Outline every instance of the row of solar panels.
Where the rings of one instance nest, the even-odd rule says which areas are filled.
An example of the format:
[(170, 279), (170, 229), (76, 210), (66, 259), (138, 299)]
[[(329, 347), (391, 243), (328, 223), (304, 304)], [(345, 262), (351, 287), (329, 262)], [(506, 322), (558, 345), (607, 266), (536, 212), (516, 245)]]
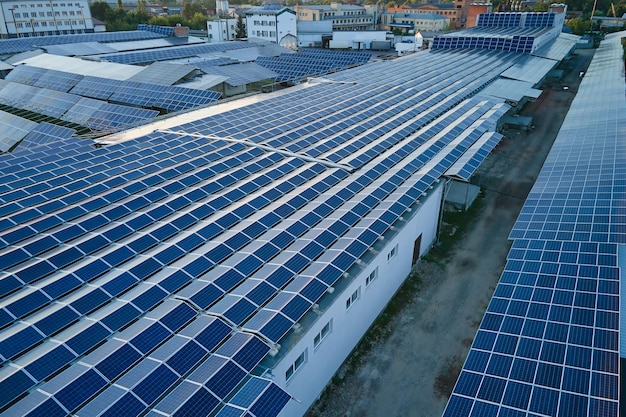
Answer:
[(42, 110), (46, 112), (47, 106), (63, 105), (60, 101), (79, 101), (80, 96), (143, 107), (163, 109), (167, 111), (178, 111), (212, 103), (221, 97), (221, 93), (213, 91), (193, 89), (184, 87), (115, 80), (98, 77), (84, 76), (77, 74), (23, 65), (14, 68), (4, 79), (8, 81), (62, 92), (47, 102), (42, 102)]
[(555, 13), (529, 12), (513, 12), (509, 13), (498, 13), (478, 14), (476, 27), (552, 27), (554, 23), (555, 17)]
[(141, 30), (135, 31), (108, 32), (64, 35), (42, 36), (0, 40), (0, 54), (14, 54), (38, 49), (44, 46), (76, 43), (93, 42), (100, 42), (104, 43), (111, 42), (134, 41), (160, 38), (164, 36), (151, 31)]
[(123, 126), (133, 125), (156, 117), (160, 113), (155, 110), (149, 110), (107, 103), (107, 102), (42, 88), (34, 87), (2, 80), (0, 84), (0, 104), (19, 109), (26, 110), (85, 126), (91, 129), (105, 131), (116, 130)]
[[(152, 374), (154, 361), (148, 352), (109, 378), (100, 371), (100, 362), (89, 359), (100, 342), (113, 347), (118, 339), (134, 351), (139, 350), (124, 333), (155, 322), (167, 329), (182, 328), (162, 319), (164, 312), (180, 311), (182, 324), (206, 311), (237, 329), (221, 343), (253, 334), (272, 344), (278, 342), (313, 305), (397, 221), (444, 172), (490, 128), (507, 107), (495, 101), (473, 99), (463, 102), (484, 80), (495, 77), (510, 64), (502, 53), (488, 52), (479, 54), (451, 53), (444, 63), (415, 74), (412, 60), (399, 62), (390, 76), (397, 84), (395, 89), (354, 84), (321, 84), (177, 127), (169, 132), (156, 132), (135, 141), (79, 153), (65, 148), (51, 160), (49, 154), (31, 152), (26, 159), (15, 154), (0, 165), (8, 178), (2, 186), (2, 240), (3, 300), (7, 306), (0, 314), (4, 329), (0, 338), (0, 353), (6, 365), (0, 371), (0, 383), (21, 387), (6, 391), (5, 404), (33, 390), (7, 412), (28, 410), (53, 404), (65, 411), (91, 410), (105, 392), (125, 404), (134, 404), (140, 412), (178, 399), (177, 407), (190, 407), (195, 401), (194, 394), (180, 395), (181, 390), (203, 389), (194, 374), (208, 358), (176, 372), (174, 362), (158, 368), (165, 377), (152, 396), (146, 396), (139, 379), (161, 380)], [(232, 402), (236, 386), (245, 382), (249, 371), (236, 364), (223, 367), (224, 392), (215, 384), (201, 394)], [(34, 377), (35, 360), (59, 344), (72, 354), (57, 362), (51, 359), (42, 379)], [(242, 136), (269, 146), (291, 147), (288, 153), (222, 140)], [(346, 164), (346, 170), (325, 158), (343, 147), (363, 143), (353, 154), (337, 154), (336, 162)], [(372, 112), (395, 107), (395, 115), (372, 122)], [(292, 151), (319, 156), (319, 162), (307, 162), (293, 156)], [(94, 385), (71, 383), (77, 377), (83, 377)], [(363, 168), (351, 175), (350, 160)], [(309, 138), (329, 126), (315, 142)], [(172, 335), (156, 340), (157, 349)], [(210, 362), (226, 360), (218, 352)], [(204, 382), (217, 374), (211, 370)], [(444, 93), (430, 97), (438, 89)]]
[(339, 70), (366, 63), (371, 57), (371, 53), (305, 50), (301, 53), (297, 54), (282, 54), (278, 57), (257, 57), (256, 63), (277, 73), (276, 81), (282, 81), (297, 82), (309, 76), (315, 76), (324, 75)]
[(193, 45), (174, 46), (152, 50), (106, 54), (97, 56), (105, 61), (126, 64), (131, 64), (135, 65), (142, 64), (146, 64), (158, 61), (170, 60), (194, 57), (215, 53), (230, 51), (238, 49), (248, 48), (252, 46), (258, 46), (254, 42), (234, 41), (226, 42), (209, 44), (209, 43)]
[(2, 138), (0, 141), (0, 152), (7, 152), (13, 148), (19, 142), (19, 150), (47, 143), (62, 141), (70, 138), (75, 133), (74, 129), (64, 127), (55, 125), (45, 122), (37, 123), (0, 110), (0, 129), (2, 132)]
[(620, 369), (620, 299), (621, 293), (620, 246), (626, 243), (626, 183), (623, 178), (626, 171), (626, 148), (622, 132), (626, 122), (622, 49), (619, 36), (609, 37), (598, 49), (559, 132), (555, 142), (510, 234), (514, 241), (504, 270), (475, 338), (444, 415), (454, 417), (479, 415), (492, 416), (546, 415), (551, 416), (596, 416), (613, 417), (619, 415)]
[(531, 53), (534, 42), (534, 37), (526, 36), (515, 36), (511, 38), (500, 37), (502, 38), (483, 36), (439, 36), (434, 39), (432, 49), (490, 49), (516, 52), (527, 53)]

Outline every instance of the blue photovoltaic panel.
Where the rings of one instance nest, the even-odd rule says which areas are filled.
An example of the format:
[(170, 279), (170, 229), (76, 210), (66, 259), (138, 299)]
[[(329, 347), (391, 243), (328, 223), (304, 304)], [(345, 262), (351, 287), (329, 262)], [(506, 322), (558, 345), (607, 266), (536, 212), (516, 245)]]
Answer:
[(204, 54), (219, 53), (231, 50), (246, 48), (250, 47), (252, 43), (233, 41), (228, 42), (195, 45), (173, 46), (142, 51), (131, 52), (100, 55), (100, 58), (107, 61), (125, 64), (145, 64), (160, 61), (171, 60), (198, 56)]
[(78, 34), (34, 37), (22, 37), (15, 39), (2, 40), (0, 43), (0, 53), (5, 54), (11, 54), (34, 50), (38, 49), (42, 46), (89, 42), (113, 42), (139, 40), (161, 38), (164, 36), (155, 32), (138, 30), (136, 31), (126, 31)]
[[(619, 364), (619, 329), (620, 265), (618, 248), (626, 241), (626, 229), (609, 225), (621, 222), (619, 213), (626, 209), (624, 184), (615, 185), (614, 181), (626, 172), (625, 145), (618, 130), (626, 124), (626, 100), (623, 94), (624, 79), (614, 68), (621, 62), (619, 41), (617, 37), (602, 44), (594, 56), (587, 74), (593, 74), (584, 79), (551, 150), (510, 235), (513, 241), (505, 267), (444, 414), (451, 417), (476, 415), (495, 403), (501, 414), (513, 415), (515, 410), (551, 416), (597, 415), (618, 416)], [(604, 105), (592, 106), (598, 94), (602, 94)], [(605, 119), (609, 107), (622, 110)]]
[(38, 81), (42, 75), (48, 71), (47, 69), (29, 66), (27, 65), (18, 65), (8, 73), (4, 79), (7, 81), (34, 86)]
[[(23, 139), (18, 148), (21, 150), (34, 146), (49, 143), (60, 142), (73, 136), (75, 132), (74, 129), (63, 127), (46, 122), (42, 122), (27, 135)], [(89, 142), (89, 139), (84, 141)]]

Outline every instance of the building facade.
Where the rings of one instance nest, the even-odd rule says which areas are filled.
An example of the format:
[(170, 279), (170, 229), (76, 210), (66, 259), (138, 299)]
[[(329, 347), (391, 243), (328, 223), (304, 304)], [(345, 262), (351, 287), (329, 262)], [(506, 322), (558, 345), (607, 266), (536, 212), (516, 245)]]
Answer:
[(381, 15), (381, 22), (385, 30), (390, 30), (399, 29), (403, 31), (439, 31), (444, 30), (450, 26), (450, 18), (434, 13), (385, 13)]
[(0, 17), (2, 21), (0, 25), (0, 34), (3, 39), (11, 38), (43, 36), (82, 33), (94, 33), (94, 28), (88, 2), (84, 0), (73, 0), (69, 2), (58, 2), (54, 0), (47, 1), (39, 0), (24, 0), (22, 1), (4, 1), (0, 3)]
[(236, 40), (237, 19), (231, 18), (229, 19), (220, 19), (211, 21), (207, 21), (208, 42), (213, 43)]
[(376, 22), (373, 14), (369, 12), (365, 7), (356, 5), (349, 5), (337, 3), (332, 3), (329, 5), (296, 5), (294, 8), (298, 21), (323, 21), (328, 20), (332, 21), (332, 25), (333, 31), (350, 30), (374, 30)]
[(260, 39), (279, 44), (286, 37), (297, 37), (296, 13), (292, 10), (283, 6), (277, 5), (265, 5), (265, 6), (249, 8), (246, 12), (246, 29), (248, 39)]
[(312, 323), (303, 323), (302, 332), (285, 341), (274, 360), (269, 359), (267, 366), (274, 382), (288, 392), (297, 401), (290, 401), (278, 417), (290, 417), (304, 415), (373, 322), (408, 276), (417, 256), (425, 253), (435, 240), (441, 201), (444, 188), (441, 181), (429, 194), (418, 209), (413, 211), (413, 216), (396, 235), (385, 239), (386, 244), (374, 255), (369, 263), (361, 265), (359, 273), (355, 273), (353, 279), (345, 278), (318, 308), (317, 316)]
[(460, 29), (465, 28), (468, 10), (468, 4), (467, 0), (456, 0), (452, 3), (422, 4), (406, 4), (396, 7), (387, 8), (386, 13), (421, 14), (437, 14), (449, 18), (452, 29)]

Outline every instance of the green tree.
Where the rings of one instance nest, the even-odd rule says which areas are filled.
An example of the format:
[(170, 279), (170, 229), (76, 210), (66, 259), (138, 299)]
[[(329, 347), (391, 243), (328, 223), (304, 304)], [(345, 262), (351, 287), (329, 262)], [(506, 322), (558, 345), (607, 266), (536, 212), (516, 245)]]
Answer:
[(533, 11), (538, 12), (547, 12), (549, 8), (549, 3), (545, 2), (538, 2), (534, 5), (533, 10)]
[(91, 16), (97, 19), (105, 22), (112, 14), (112, 8), (106, 2), (102, 1), (97, 1), (90, 4), (90, 8)]
[(207, 24), (208, 18), (204, 14), (197, 12), (193, 15), (193, 18), (188, 21), (188, 25), (191, 29), (202, 30), (206, 30), (207, 28)]
[(591, 26), (589, 19), (578, 18), (574, 18), (569, 21), (566, 25), (572, 32), (574, 34), (578, 35), (582, 35), (590, 30)]
[(145, 0), (138, 0), (137, 3), (137, 13), (141, 14), (142, 13), (147, 13), (146, 4)]
[(237, 19), (236, 30), (236, 35), (235, 35), (237, 39), (242, 39), (247, 37), (246, 28), (241, 15), (238, 15)]
[(117, 8), (119, 9), (123, 9), (123, 5), (122, 0), (117, 0)]
[(186, 19), (191, 19), (193, 15), (193, 12), (192, 8), (191, 3), (189, 0), (185, 0), (182, 7), (181, 12), (182, 16)]

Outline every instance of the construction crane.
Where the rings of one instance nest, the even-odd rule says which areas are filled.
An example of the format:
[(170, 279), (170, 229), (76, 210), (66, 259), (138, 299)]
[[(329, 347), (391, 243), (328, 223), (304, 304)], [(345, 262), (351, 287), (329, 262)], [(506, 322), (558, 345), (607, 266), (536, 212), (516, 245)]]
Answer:
[(614, 17), (617, 18), (616, 11), (613, 3), (611, 3), (611, 9)]

